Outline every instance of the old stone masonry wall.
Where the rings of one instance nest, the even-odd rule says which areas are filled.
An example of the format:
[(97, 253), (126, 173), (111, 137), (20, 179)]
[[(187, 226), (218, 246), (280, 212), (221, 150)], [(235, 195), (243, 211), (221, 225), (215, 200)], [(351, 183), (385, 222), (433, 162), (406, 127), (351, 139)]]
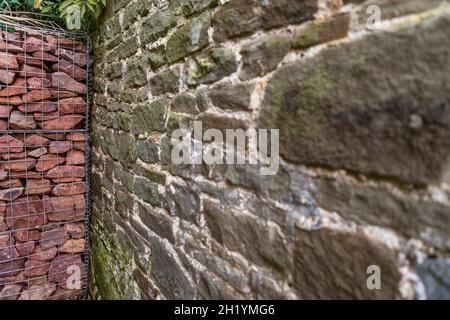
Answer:
[[(167, 0), (111, 1), (94, 39), (95, 46), (93, 132), (93, 236), (91, 296), (96, 299), (233, 299), (237, 298), (278, 299), (327, 298), (450, 298), (450, 2), (443, 0)], [(171, 133), (177, 128), (192, 128), (194, 119), (203, 121), (203, 129), (267, 128), (280, 130), (281, 168), (276, 176), (264, 176), (252, 165), (174, 165), (171, 160)], [(381, 271), (381, 290), (369, 290), (367, 278)], [(380, 8), (381, 22), (374, 18)]]

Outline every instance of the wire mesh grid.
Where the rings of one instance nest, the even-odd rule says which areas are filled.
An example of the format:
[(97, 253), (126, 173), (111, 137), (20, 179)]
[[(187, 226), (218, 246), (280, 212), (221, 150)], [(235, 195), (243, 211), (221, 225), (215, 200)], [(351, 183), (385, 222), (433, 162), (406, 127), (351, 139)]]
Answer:
[(89, 56), (91, 45), (88, 37), (81, 33), (70, 33), (54, 29), (41, 29), (16, 23), (0, 22), (0, 300), (70, 299), (84, 298), (87, 293), (90, 242), (89, 233), (90, 207), (89, 107), (91, 82), (90, 61)]

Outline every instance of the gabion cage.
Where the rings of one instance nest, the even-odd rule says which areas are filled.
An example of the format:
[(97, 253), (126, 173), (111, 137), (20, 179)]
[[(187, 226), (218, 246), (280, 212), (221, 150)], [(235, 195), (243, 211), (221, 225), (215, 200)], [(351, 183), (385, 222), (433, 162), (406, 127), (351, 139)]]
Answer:
[(70, 33), (53, 29), (40, 29), (19, 24), (0, 23), (0, 228), (0, 300), (76, 299), (85, 297), (87, 292), (87, 278), (89, 265), (90, 169), (88, 126), (89, 122), (90, 82), (89, 58), (90, 44), (88, 37), (81, 33)]

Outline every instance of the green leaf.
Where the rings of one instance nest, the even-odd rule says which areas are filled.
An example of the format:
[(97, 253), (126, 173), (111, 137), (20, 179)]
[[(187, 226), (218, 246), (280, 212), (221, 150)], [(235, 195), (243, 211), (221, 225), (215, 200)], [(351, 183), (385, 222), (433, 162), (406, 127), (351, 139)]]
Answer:
[(59, 9), (61, 11), (65, 9), (71, 5), (74, 4), (74, 0), (66, 0), (64, 1), (60, 4)]

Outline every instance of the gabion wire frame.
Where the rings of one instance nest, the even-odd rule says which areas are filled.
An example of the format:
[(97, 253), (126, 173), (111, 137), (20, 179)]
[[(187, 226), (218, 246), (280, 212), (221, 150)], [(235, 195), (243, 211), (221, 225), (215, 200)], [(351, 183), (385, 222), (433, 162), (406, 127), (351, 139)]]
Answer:
[(31, 299), (79, 299), (87, 296), (90, 247), (89, 227), (91, 214), (91, 193), (90, 188), (91, 172), (89, 124), (92, 80), (90, 63), (91, 41), (84, 33), (74, 33), (62, 31), (56, 28), (43, 29), (17, 23), (0, 22), (0, 215), (0, 300)]

